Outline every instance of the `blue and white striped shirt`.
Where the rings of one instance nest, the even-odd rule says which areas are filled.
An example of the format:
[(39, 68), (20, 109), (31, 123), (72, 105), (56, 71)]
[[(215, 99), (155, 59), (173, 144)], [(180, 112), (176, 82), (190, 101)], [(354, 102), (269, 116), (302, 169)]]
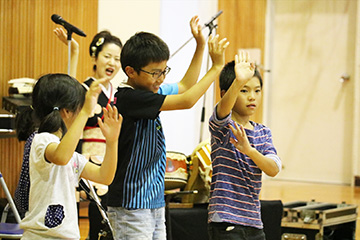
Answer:
[(119, 141), (117, 170), (113, 181), (109, 188), (109, 195), (108, 206), (117, 207), (122, 207), (130, 209), (151, 209), (165, 207), (164, 194), (164, 179), (166, 164), (166, 156), (165, 139), (159, 115), (161, 107), (165, 98), (165, 94), (176, 94), (178, 90), (177, 84), (172, 86), (163, 88), (160, 95), (149, 91), (134, 89), (129, 86), (120, 87), (115, 95), (116, 101), (115, 105), (123, 117), (123, 122)]

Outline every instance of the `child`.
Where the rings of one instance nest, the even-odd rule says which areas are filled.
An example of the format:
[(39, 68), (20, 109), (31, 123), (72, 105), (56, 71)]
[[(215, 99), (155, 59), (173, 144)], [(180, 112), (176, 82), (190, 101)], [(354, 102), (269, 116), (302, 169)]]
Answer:
[(217, 105), (210, 120), (211, 144), (211, 154), (213, 171), (209, 204), (209, 234), (211, 240), (228, 239), (265, 239), (261, 220), (259, 195), (261, 187), (261, 177), (263, 172), (273, 177), (281, 170), (281, 162), (273, 145), (270, 129), (262, 125), (249, 120), (250, 116), (254, 114), (261, 100), (262, 80), (260, 75), (249, 62), (249, 55), (241, 52), (239, 56), (235, 56), (235, 61), (229, 63), (225, 66), (220, 75), (221, 100)]
[[(85, 157), (74, 152), (87, 119), (92, 115), (101, 89), (99, 85), (102, 81), (94, 81), (86, 95), (82, 86), (73, 78), (64, 74), (47, 74), (38, 80), (33, 91), (33, 104), (34, 114), (39, 122), (39, 128), (32, 141), (30, 153), (30, 186), (29, 209), (20, 225), (24, 230), (23, 239), (55, 238), (80, 239), (78, 226), (75, 190), (80, 177), (105, 184), (110, 184), (114, 177), (117, 161), (117, 152), (118, 136), (121, 128), (122, 118), (118, 113), (116, 107), (104, 108), (104, 122), (99, 118), (98, 123), (106, 139), (106, 153), (101, 168), (87, 161)], [(24, 119), (31, 119), (24, 116)]]
[[(79, 143), (77, 150), (91, 161), (97, 164), (101, 164), (105, 153), (105, 139), (97, 123), (97, 118), (102, 116), (102, 107), (105, 107), (109, 104), (113, 105), (115, 91), (116, 87), (113, 86), (111, 82), (120, 70), (120, 55), (123, 45), (120, 39), (112, 34), (108, 31), (101, 31), (94, 36), (89, 47), (89, 54), (91, 58), (91, 62), (93, 67), (91, 76), (86, 79), (84, 83), (84, 87), (88, 88), (93, 81), (97, 79), (106, 79), (101, 86), (102, 91), (99, 96), (97, 107), (94, 115), (89, 118), (84, 129), (82, 138)], [(88, 211), (89, 219), (89, 239), (92, 240), (98, 239), (98, 235), (105, 227), (102, 222), (103, 218), (99, 211), (96, 203), (90, 199)], [(71, 57), (70, 74), (75, 78), (79, 52), (79, 45), (73, 38), (71, 42)], [(105, 210), (107, 206), (107, 192), (108, 186), (100, 184), (92, 183), (101, 201), (101, 205)], [(54, 31), (55, 35), (65, 44), (67, 44), (67, 36), (62, 28), (56, 28)]]
[(165, 141), (159, 115), (161, 111), (191, 108), (205, 92), (219, 74), (224, 64), (224, 52), (229, 43), (225, 39), (218, 41), (218, 36), (209, 38), (209, 52), (213, 62), (213, 66), (200, 81), (179, 95), (180, 89), (177, 85), (161, 85), (170, 69), (167, 65), (169, 54), (168, 46), (158, 37), (153, 34), (145, 32), (139, 32), (130, 38), (123, 47), (121, 55), (121, 65), (128, 78), (127, 82), (119, 88), (115, 95), (117, 107), (124, 118), (124, 125), (119, 141), (119, 151), (118, 168), (113, 182), (109, 187), (108, 212), (109, 219), (115, 233), (115, 239), (166, 239), (165, 222), (164, 179), (166, 163), (166, 156)]
[[(92, 80), (104, 77), (109, 74), (106, 83), (97, 103), (105, 107), (109, 100), (113, 101), (115, 91), (110, 91), (112, 88), (111, 81), (120, 68), (120, 54), (122, 46), (120, 40), (106, 31), (103, 31), (94, 36), (89, 48), (94, 66), (94, 75), (84, 83), (89, 85)], [(178, 92), (181, 93), (185, 91), (195, 84), (198, 79), (202, 63), (203, 54), (206, 43), (199, 24), (199, 16), (193, 16), (190, 21), (190, 29), (193, 36), (196, 41), (196, 48), (192, 60), (186, 73), (180, 82), (167, 86), (178, 88)], [(82, 154), (88, 156), (90, 160), (101, 164), (103, 154), (105, 150), (104, 140), (98, 127), (96, 127), (96, 117), (92, 117), (87, 123), (81, 140), (82, 150)], [(97, 239), (101, 224), (101, 216), (96, 206), (94, 209), (92, 201), (89, 206), (89, 234), (90, 240)], [(75, 49), (71, 55), (71, 59), (75, 59), (71, 63), (71, 71), (76, 72), (76, 66), (72, 66), (77, 63), (77, 57), (73, 56), (78, 52), (78, 45), (73, 38), (71, 49)], [(60, 27), (53, 32), (63, 43), (67, 44), (65, 32)], [(107, 195), (103, 195), (101, 203), (106, 210), (106, 206)], [(107, 186), (103, 186), (95, 185), (103, 192), (107, 192)], [(111, 72), (112, 68), (115, 71)]]

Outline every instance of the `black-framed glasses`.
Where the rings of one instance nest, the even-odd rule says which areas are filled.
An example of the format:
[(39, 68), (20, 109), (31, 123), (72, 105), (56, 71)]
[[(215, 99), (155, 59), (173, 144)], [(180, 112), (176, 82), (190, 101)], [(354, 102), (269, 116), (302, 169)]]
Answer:
[(163, 74), (164, 76), (164, 77), (170, 72), (171, 68), (167, 66), (166, 67), (164, 70), (165, 71), (161, 71), (149, 72), (142, 69), (139, 69), (139, 71), (144, 72), (148, 74), (153, 75), (151, 76), (155, 79), (159, 79)]

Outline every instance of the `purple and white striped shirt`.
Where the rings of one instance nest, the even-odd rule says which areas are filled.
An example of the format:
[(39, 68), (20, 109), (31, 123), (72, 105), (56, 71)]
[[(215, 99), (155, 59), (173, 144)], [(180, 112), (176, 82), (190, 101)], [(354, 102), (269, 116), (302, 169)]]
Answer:
[[(208, 222), (226, 222), (238, 225), (249, 226), (262, 229), (263, 225), (261, 219), (259, 195), (261, 189), (262, 173), (261, 169), (247, 156), (236, 149), (234, 145), (230, 143), (230, 137), (234, 137), (228, 124), (235, 126), (236, 122), (231, 119), (231, 113), (225, 119), (217, 119), (215, 110), (209, 121), (209, 127), (211, 135), (211, 155), (213, 171), (209, 204), (209, 211)], [(250, 121), (254, 128), (253, 130), (245, 129), (250, 145), (255, 148), (264, 155), (274, 160), (280, 170), (281, 168), (281, 161), (272, 142), (272, 137), (270, 129), (260, 124)]]

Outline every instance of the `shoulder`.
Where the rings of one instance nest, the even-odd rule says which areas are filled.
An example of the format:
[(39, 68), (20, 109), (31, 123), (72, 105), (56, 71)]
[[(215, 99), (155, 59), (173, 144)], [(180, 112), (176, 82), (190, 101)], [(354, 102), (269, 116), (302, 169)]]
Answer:
[(210, 118), (210, 124), (215, 124), (219, 126), (225, 126), (229, 124), (232, 120), (231, 119), (231, 111), (230, 114), (225, 117), (226, 118), (221, 119), (218, 117), (216, 109), (217, 108), (217, 104), (214, 109), (213, 113)]
[(60, 142), (60, 139), (55, 135), (50, 133), (44, 132), (42, 133), (37, 133), (35, 134), (33, 139), (33, 143), (39, 144), (40, 143), (47, 143), (56, 142)]
[(261, 136), (269, 138), (272, 138), (272, 134), (270, 128), (260, 123), (256, 123), (251, 121), (252, 125), (254, 126), (254, 130), (253, 131), (255, 135), (256, 136), (260, 137)]
[(254, 126), (254, 130), (270, 131), (270, 128), (264, 125), (265, 124), (258, 123), (251, 121), (249, 122)]

